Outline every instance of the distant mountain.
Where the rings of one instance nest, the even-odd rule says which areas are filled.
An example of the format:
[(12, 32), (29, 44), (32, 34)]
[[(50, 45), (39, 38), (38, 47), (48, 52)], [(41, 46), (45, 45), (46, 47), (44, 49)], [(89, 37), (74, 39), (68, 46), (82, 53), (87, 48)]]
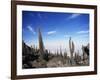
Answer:
[(23, 68), (32, 68), (32, 63), (31, 65), (30, 61), (34, 61), (34, 60), (38, 59), (38, 55), (35, 55), (35, 49), (34, 51), (31, 47), (27, 46), (23, 41), (22, 44), (22, 58)]
[(32, 49), (23, 42), (22, 43), (22, 47), (23, 55), (32, 54)]

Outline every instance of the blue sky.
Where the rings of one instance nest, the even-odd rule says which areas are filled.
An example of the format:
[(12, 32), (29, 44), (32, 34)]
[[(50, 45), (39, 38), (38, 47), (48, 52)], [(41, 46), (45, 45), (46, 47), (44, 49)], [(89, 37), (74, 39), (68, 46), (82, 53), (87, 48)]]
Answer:
[(76, 49), (78, 50), (78, 48), (89, 43), (89, 14), (70, 13), (47, 12), (43, 12), (29, 11), (23, 11), (22, 14), (22, 35), (24, 42), (28, 45), (34, 45), (38, 47), (38, 34), (37, 32), (40, 27), (41, 30), (43, 39), (45, 48), (46, 48), (52, 51), (55, 51), (61, 47), (63, 51), (66, 47), (68, 50), (69, 42), (68, 44), (69, 37), (72, 37), (73, 42), (74, 41)]

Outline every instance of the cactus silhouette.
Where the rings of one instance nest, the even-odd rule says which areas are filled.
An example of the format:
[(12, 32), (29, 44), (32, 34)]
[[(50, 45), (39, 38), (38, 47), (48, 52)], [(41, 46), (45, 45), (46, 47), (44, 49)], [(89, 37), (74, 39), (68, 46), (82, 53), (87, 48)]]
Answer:
[(72, 65), (73, 54), (75, 49), (74, 44), (74, 43), (71, 39), (71, 38), (70, 36), (69, 43), (69, 48), (71, 56), (71, 63)]

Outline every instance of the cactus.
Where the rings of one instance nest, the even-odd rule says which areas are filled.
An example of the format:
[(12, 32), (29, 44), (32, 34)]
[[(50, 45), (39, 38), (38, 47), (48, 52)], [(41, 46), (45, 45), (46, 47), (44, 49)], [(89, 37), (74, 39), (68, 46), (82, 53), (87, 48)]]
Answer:
[(57, 52), (57, 58), (59, 55), (58, 49), (57, 48), (56, 54)]
[(62, 58), (63, 54), (62, 56), (62, 50), (60, 45), (60, 47), (59, 51), (60, 49), (59, 53)]
[(82, 44), (82, 48), (83, 56), (83, 62), (85, 59), (84, 52), (84, 48)]
[(74, 48), (74, 43), (75, 42), (71, 41), (71, 37), (70, 36), (69, 42), (69, 46), (71, 57), (72, 58), (73, 58)]
[(64, 57), (67, 58), (67, 52), (65, 48)]
[(75, 48), (74, 50), (75, 46), (74, 48), (74, 43), (71, 39), (71, 38), (70, 36), (69, 43), (69, 48), (71, 56), (71, 66), (73, 62), (73, 55)]

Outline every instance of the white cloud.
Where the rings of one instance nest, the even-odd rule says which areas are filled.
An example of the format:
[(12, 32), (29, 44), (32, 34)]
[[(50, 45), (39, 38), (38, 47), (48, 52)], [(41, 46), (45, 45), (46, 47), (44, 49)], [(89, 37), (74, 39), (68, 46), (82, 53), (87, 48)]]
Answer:
[(55, 31), (51, 31), (47, 32), (48, 35), (55, 34), (57, 32)]
[(67, 19), (73, 19), (80, 16), (81, 14), (76, 13), (78, 14), (73, 14)]
[(76, 32), (79, 34), (89, 33), (89, 31), (78, 31), (80, 32)]
[(34, 30), (31, 26), (27, 26), (27, 29), (34, 34), (36, 33)]

